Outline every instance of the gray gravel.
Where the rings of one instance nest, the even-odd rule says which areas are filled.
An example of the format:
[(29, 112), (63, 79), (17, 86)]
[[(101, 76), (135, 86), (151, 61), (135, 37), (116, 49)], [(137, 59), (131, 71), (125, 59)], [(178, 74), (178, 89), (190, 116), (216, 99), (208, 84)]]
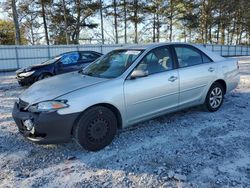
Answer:
[(16, 82), (14, 73), (0, 73), (0, 187), (238, 187), (250, 187), (250, 58), (242, 58), (240, 65), (241, 73), (241, 82), (238, 88), (226, 96), (223, 106), (218, 112), (212, 113), (205, 112), (199, 107), (189, 109), (176, 113), (167, 115), (141, 123), (130, 128), (120, 131), (111, 145), (98, 152), (88, 152), (78, 147), (74, 142), (56, 145), (38, 145), (26, 140), (19, 134), (11, 115), (13, 103), (25, 88), (21, 88)]

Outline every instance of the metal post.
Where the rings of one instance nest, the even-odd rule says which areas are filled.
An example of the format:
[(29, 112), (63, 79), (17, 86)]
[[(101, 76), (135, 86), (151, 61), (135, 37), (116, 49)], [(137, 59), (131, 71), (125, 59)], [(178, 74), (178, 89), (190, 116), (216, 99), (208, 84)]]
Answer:
[(236, 50), (237, 46), (235, 44), (235, 57), (236, 55)]
[(228, 56), (230, 56), (230, 46), (228, 44)]
[(51, 57), (50, 50), (50, 46), (49, 45), (45, 46), (47, 47), (48, 55), (48, 59), (52, 58)]
[(222, 44), (220, 50), (221, 52), (220, 53), (222, 57)]
[(101, 51), (102, 54), (103, 52), (103, 47), (104, 46), (100, 45)]
[(242, 45), (241, 47), (241, 57), (242, 55)]
[(15, 46), (15, 53), (16, 57), (17, 69), (21, 68), (20, 67), (19, 61), (18, 52), (17, 46)]

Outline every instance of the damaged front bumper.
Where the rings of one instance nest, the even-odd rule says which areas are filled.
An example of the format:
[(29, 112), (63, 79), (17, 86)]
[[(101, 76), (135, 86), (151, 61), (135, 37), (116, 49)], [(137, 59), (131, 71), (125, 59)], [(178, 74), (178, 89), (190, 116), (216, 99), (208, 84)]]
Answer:
[(76, 113), (64, 115), (60, 115), (56, 112), (31, 113), (22, 109), (16, 101), (13, 109), (12, 116), (16, 123), (21, 134), (28, 139), (34, 142), (42, 144), (49, 144), (66, 142), (71, 139), (71, 133), (73, 125), (78, 117), (79, 113)]

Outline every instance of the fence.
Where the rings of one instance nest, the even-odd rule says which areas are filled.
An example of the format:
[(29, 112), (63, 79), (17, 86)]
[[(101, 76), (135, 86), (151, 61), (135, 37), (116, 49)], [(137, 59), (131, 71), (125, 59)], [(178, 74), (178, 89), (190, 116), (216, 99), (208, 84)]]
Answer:
[[(118, 45), (64, 45), (42, 46), (0, 46), (0, 71), (13, 70), (24, 67), (34, 64), (40, 63), (50, 58), (65, 52), (77, 50), (91, 50), (99, 52), (104, 53), (104, 54), (116, 48), (124, 46), (125, 45), (120, 44)], [(213, 51), (223, 56), (245, 56), (250, 55), (250, 50), (249, 46), (240, 46), (218, 45), (202, 45), (209, 50)]]

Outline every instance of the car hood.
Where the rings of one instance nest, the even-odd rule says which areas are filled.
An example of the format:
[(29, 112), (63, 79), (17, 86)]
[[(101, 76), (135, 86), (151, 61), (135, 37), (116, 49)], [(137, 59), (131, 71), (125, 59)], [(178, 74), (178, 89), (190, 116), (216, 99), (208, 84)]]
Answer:
[(36, 64), (23, 68), (17, 70), (16, 73), (17, 74), (23, 73), (24, 72), (28, 72), (34, 70), (36, 70), (43, 67), (49, 66), (54, 64), (56, 62), (52, 62), (48, 63), (44, 63)]
[(26, 90), (21, 94), (20, 99), (30, 104), (34, 104), (43, 101), (52, 100), (58, 97), (74, 91), (82, 88), (90, 86), (109, 80), (109, 79), (93, 77), (87, 76), (77, 72), (71, 72), (73, 73), (69, 73), (56, 76), (39, 81), (35, 83)]

